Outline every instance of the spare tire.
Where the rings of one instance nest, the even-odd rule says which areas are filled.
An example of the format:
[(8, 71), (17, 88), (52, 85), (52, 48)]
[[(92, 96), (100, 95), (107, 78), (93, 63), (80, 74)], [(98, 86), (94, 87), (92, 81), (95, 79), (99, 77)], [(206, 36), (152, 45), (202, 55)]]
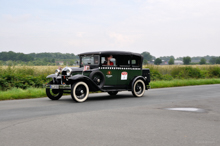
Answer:
[(100, 71), (94, 71), (92, 72), (91, 72), (89, 76), (91, 80), (95, 82), (99, 88), (102, 88), (104, 86), (105, 80), (104, 74)]

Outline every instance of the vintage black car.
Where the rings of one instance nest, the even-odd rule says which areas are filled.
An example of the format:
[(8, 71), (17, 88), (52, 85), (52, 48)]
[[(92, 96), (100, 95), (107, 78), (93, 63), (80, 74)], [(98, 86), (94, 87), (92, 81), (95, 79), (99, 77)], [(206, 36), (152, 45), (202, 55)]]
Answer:
[(53, 78), (46, 86), (46, 93), (48, 97), (52, 100), (56, 100), (60, 99), (63, 93), (71, 93), (71, 98), (77, 102), (84, 102), (88, 97), (90, 91), (97, 91), (108, 92), (108, 94), (112, 96), (117, 94), (118, 92), (127, 90), (132, 92), (135, 97), (140, 97), (144, 95), (145, 90), (149, 89), (150, 77), (150, 69), (142, 69), (143, 58), (140, 54), (136, 53), (129, 52), (115, 51), (103, 51), (99, 52), (90, 52), (79, 54), (80, 60), (79, 67), (66, 67), (61, 70), (57, 69), (54, 74), (47, 76), (47, 78)]

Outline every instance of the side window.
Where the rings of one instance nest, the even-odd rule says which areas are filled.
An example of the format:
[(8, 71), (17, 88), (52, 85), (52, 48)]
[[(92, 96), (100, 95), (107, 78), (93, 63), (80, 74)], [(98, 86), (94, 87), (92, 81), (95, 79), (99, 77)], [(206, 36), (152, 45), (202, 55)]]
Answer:
[(131, 59), (132, 67), (137, 67), (137, 68), (141, 67), (141, 58), (137, 56), (133, 56), (132, 61)]
[(119, 56), (120, 60), (119, 58), (119, 66), (122, 67), (131, 67), (131, 57), (129, 56), (124, 56), (126, 55), (122, 56)]
[(132, 60), (132, 65), (136, 65), (137, 60), (136, 62), (136, 60)]
[[(107, 63), (107, 57), (109, 56), (105, 56), (101, 57), (101, 62), (102, 66), (108, 66)], [(116, 58), (114, 58), (114, 55), (110, 60), (110, 66), (117, 66)]]

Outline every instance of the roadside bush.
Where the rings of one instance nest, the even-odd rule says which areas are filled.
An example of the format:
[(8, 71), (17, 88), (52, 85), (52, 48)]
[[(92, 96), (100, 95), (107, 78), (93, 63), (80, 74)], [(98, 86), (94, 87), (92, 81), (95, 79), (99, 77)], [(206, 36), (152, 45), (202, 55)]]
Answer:
[(151, 68), (150, 71), (150, 76), (152, 81), (158, 80), (162, 80), (163, 78), (162, 74), (160, 73), (159, 72), (159, 71), (154, 68)]
[(42, 87), (42, 83), (43, 84), (49, 81), (49, 79), (46, 79), (46, 76), (49, 74), (35, 75), (35, 70), (31, 68), (27, 68), (23, 67), (19, 68), (12, 67), (8, 67), (6, 68), (1, 70), (0, 75), (0, 90), (6, 90), (10, 89), (14, 87), (24, 89), (31, 87)]
[(189, 67), (182, 67), (180, 68), (175, 68), (171, 71), (171, 75), (175, 78), (183, 79), (194, 78), (201, 78), (202, 76), (200, 70), (201, 69)]
[(163, 75), (162, 81), (163, 80), (169, 81), (173, 80), (173, 77), (171, 75), (167, 74)]
[(219, 78), (220, 76), (220, 66), (205, 65), (193, 66), (154, 66), (150, 65), (145, 68), (150, 68), (151, 76), (152, 81), (159, 80), (163, 80), (182, 79), (195, 79), (212, 78)]
[(209, 70), (210, 77), (220, 77), (220, 67), (216, 66), (214, 67), (210, 67)]

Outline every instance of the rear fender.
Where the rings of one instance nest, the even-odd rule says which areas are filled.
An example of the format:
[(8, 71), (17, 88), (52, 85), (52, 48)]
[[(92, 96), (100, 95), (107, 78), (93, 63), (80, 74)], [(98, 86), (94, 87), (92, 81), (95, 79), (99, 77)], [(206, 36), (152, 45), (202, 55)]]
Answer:
[[(133, 87), (135, 82), (140, 79), (144, 81), (145, 85), (146, 85), (146, 79), (142, 76), (138, 76), (136, 77), (131, 81), (130, 86), (132, 90), (132, 86)], [(147, 91), (147, 88), (146, 89)]]

